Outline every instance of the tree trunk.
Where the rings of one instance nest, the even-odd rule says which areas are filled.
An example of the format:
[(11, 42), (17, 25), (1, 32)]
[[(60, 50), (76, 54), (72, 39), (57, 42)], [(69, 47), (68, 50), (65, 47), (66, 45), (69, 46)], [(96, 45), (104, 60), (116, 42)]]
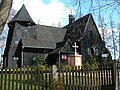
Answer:
[(10, 11), (12, 6), (12, 1), (14, 0), (2, 0), (2, 1), (0, 5), (0, 35), (3, 30), (5, 24), (6, 24)]

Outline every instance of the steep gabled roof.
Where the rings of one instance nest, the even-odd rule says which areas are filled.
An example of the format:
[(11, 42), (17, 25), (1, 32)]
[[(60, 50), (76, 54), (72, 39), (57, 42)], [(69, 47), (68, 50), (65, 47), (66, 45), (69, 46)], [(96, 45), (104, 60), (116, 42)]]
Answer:
[(88, 14), (84, 16), (75, 21), (71, 24), (69, 24), (63, 27), (63, 28), (67, 28), (66, 37), (65, 38), (67, 38), (67, 37), (70, 38), (72, 42), (73, 42), (83, 37), (84, 33), (86, 29), (87, 24), (89, 20), (89, 18), (91, 15), (92, 14)]
[[(87, 22), (89, 17), (91, 14), (91, 13), (88, 14), (76, 20), (72, 23), (65, 26), (62, 28), (69, 28), (75, 25), (81, 24), (79, 25), (83, 27), (79, 27), (81, 28), (85, 28)], [(83, 26), (83, 24), (84, 24), (84, 25)]]
[(9, 23), (19, 21), (29, 22), (33, 24), (35, 24), (31, 17), (30, 16), (24, 4), (23, 5), (21, 8), (14, 17)]
[(62, 44), (57, 46), (61, 46), (59, 47), (58, 47), (51, 52), (50, 54), (54, 54), (59, 52), (59, 51), (63, 53), (74, 53), (74, 50), (72, 46), (72, 42), (70, 40), (69, 38), (67, 41), (64, 41), (57, 44)]

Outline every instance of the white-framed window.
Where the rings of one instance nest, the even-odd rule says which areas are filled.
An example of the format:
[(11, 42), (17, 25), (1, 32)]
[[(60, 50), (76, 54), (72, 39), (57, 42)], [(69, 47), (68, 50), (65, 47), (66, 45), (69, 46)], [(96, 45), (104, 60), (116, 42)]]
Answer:
[(67, 59), (67, 55), (63, 54), (62, 55), (62, 59), (66, 60)]
[(16, 61), (20, 59), (19, 58), (14, 56), (13, 59), (14, 60)]
[(103, 59), (104, 58), (107, 58), (108, 54), (102, 54)]

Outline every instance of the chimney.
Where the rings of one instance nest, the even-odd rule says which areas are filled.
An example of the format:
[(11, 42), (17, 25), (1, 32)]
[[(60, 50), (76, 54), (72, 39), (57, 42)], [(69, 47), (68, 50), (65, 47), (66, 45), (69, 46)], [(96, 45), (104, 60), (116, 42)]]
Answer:
[(71, 14), (69, 14), (69, 24), (72, 24), (73, 23), (75, 19), (73, 15)]

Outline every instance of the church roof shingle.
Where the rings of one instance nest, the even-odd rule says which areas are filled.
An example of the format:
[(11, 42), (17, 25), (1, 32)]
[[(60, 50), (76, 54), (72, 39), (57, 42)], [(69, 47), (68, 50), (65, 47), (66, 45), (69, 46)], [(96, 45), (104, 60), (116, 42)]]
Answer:
[[(24, 37), (21, 37), (22, 42), (23, 46), (27, 47), (31, 47), (46, 48), (55, 49), (56, 47), (56, 43), (60, 42), (64, 40), (64, 36), (65, 36), (67, 30), (62, 28), (47, 26), (41, 25), (29, 26), (28, 28), (24, 27), (21, 27), (20, 23), (19, 25), (18, 23), (19, 29), (20, 29), (24, 30), (21, 32), (25, 32), (23, 36)], [(37, 36), (34, 38), (32, 37)], [(19, 31), (21, 30), (16, 30)], [(20, 32), (19, 33), (20, 35)], [(26, 33), (28, 34), (25, 34)], [(34, 34), (36, 35), (33, 35)]]

